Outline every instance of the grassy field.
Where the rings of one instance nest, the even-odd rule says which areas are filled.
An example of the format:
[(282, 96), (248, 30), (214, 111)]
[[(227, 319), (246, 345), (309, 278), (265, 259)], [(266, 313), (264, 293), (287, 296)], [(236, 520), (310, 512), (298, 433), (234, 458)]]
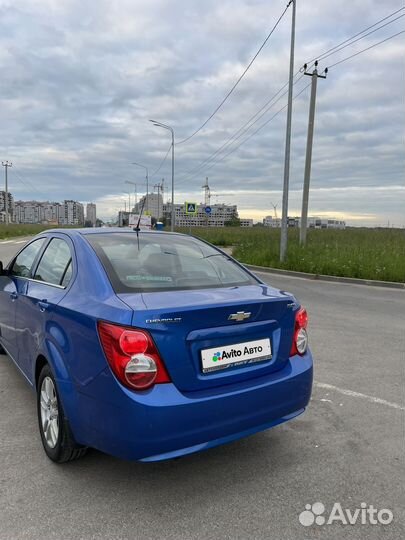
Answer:
[(0, 224), (0, 239), (6, 239), (21, 236), (25, 236), (34, 235), (46, 229), (55, 228), (55, 226), (51, 226), (39, 224), (28, 225), (20, 224), (11, 224), (7, 226), (3, 224)]
[[(279, 261), (279, 252), (280, 230), (265, 228), (242, 229), (230, 228), (201, 228), (192, 230), (192, 234), (219, 246), (234, 246), (233, 256), (242, 262), (251, 264), (320, 274), (401, 282), (405, 282), (405, 230), (393, 229), (365, 229), (327, 230), (308, 230), (306, 249), (299, 247), (299, 230), (289, 229), (288, 258), (282, 265)], [(189, 229), (181, 231), (188, 233)]]
[[(309, 230), (306, 249), (300, 248), (298, 240), (299, 230), (289, 229), (288, 258), (282, 265), (279, 261), (279, 252), (280, 230), (267, 228), (252, 228), (246, 229), (227, 227), (225, 228), (192, 228), (191, 233), (219, 246), (233, 246), (233, 256), (242, 262), (264, 266), (321, 274), (400, 282), (405, 282), (405, 230), (393, 229), (364, 229), (328, 230)], [(20, 236), (33, 235), (53, 226), (39, 225), (6, 225), (0, 224), (0, 240)], [(181, 232), (190, 233), (189, 229), (182, 229)]]

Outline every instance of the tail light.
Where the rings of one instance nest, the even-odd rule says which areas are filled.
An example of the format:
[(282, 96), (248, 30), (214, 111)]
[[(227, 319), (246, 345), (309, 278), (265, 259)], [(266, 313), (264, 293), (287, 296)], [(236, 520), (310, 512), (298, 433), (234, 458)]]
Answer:
[(170, 378), (154, 343), (149, 333), (143, 330), (134, 329), (120, 326), (114, 324), (98, 321), (98, 331), (101, 343), (108, 362), (114, 374), (122, 384), (132, 389), (143, 390), (149, 388), (154, 384), (170, 382)]
[(300, 308), (296, 313), (295, 319), (295, 323), (293, 341), (290, 353), (290, 356), (293, 356), (297, 354), (304, 355), (307, 349), (308, 345), (308, 335), (306, 330), (308, 322), (308, 316), (307, 312), (304, 308)]

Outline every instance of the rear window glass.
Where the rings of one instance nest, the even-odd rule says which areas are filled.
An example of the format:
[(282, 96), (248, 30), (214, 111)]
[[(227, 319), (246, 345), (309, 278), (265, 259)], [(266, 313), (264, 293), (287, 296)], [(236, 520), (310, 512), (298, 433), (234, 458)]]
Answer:
[(208, 245), (194, 238), (160, 233), (141, 233), (139, 235), (139, 243), (135, 233), (114, 233), (85, 235), (87, 239), (95, 250), (104, 266), (116, 292), (133, 292), (212, 288), (250, 285), (258, 282), (249, 274), (225, 255)]

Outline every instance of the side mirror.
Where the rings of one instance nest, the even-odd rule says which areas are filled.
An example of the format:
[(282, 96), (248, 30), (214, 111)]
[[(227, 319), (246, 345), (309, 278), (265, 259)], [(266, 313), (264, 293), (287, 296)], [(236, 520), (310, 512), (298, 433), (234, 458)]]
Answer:
[(0, 261), (0, 276), (3, 275), (7, 275), (7, 271), (4, 269), (2, 261)]

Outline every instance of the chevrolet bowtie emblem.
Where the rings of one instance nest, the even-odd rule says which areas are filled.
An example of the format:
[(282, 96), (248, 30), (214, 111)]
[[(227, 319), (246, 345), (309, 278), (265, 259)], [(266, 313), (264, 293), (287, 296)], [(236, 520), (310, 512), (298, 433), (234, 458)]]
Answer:
[(251, 316), (251, 312), (247, 312), (241, 311), (240, 312), (234, 313), (230, 315), (229, 314), (228, 320), (238, 321), (239, 322), (249, 318)]

